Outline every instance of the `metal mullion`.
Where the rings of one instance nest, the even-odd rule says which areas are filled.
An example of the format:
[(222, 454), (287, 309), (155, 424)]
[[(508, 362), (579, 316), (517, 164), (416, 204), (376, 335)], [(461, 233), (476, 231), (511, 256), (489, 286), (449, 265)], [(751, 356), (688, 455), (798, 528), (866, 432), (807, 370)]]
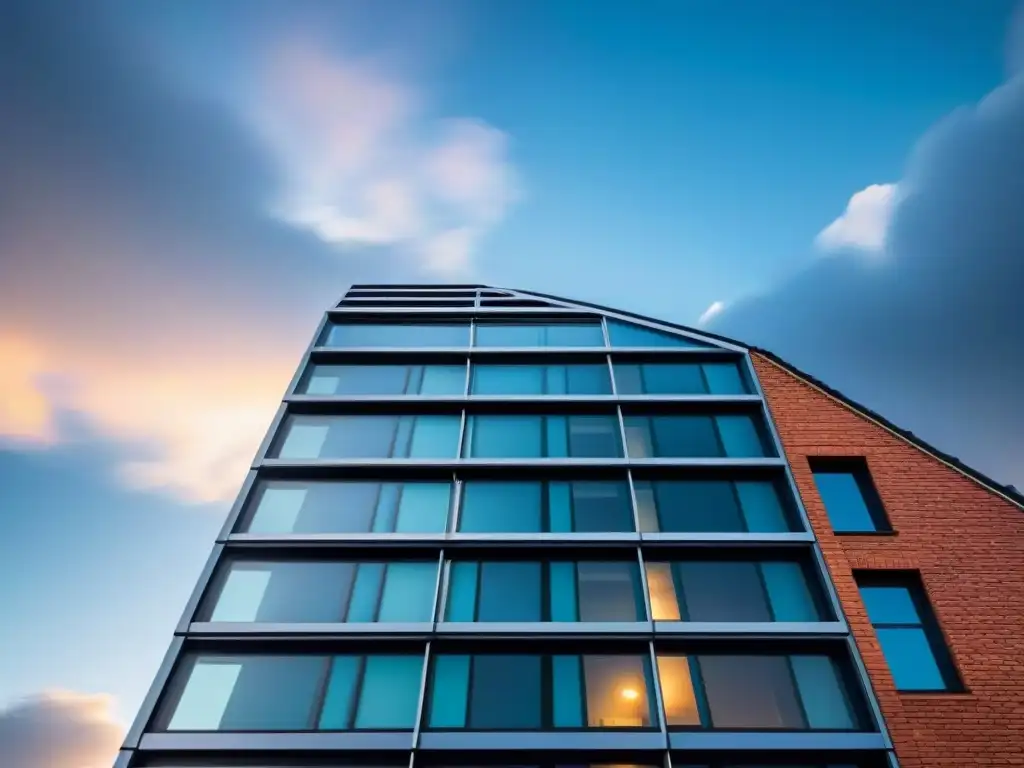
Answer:
[(463, 396), (467, 398), (471, 395), (472, 383), (472, 373), (473, 371), (471, 361), (471, 356), (467, 353), (466, 364), (466, 379), (464, 383)]
[(660, 733), (664, 735), (667, 743), (668, 739), (668, 717), (665, 709), (660, 678), (660, 669), (657, 663), (657, 657), (654, 645), (654, 639), (648, 640), (649, 662), (651, 666), (651, 675), (653, 688), (656, 701), (656, 709), (659, 721), (658, 725)]
[[(783, 657), (790, 681), (793, 687), (794, 697), (797, 703), (800, 714), (803, 720), (803, 730), (810, 730), (810, 719), (809, 714), (803, 700), (802, 695), (792, 662), (792, 655), (787, 653)], [(832, 657), (828, 657), (830, 661)]]
[(427, 641), (423, 653), (423, 668), (421, 674), (421, 682), (416, 710), (416, 717), (414, 724), (412, 735), (412, 745), (410, 759), (412, 761), (412, 754), (418, 747), (421, 731), (421, 725), (425, 716), (427, 689), (429, 678), (430, 667), (432, 660), (432, 641)]
[(447, 584), (446, 571), (446, 552), (442, 545), (439, 554), (438, 571), (435, 583), (434, 602), (431, 608), (431, 631), (436, 631), (436, 626), (443, 616), (444, 601), (446, 598)]
[(621, 405), (622, 404), (616, 403), (615, 408), (619, 426), (620, 428), (620, 437), (622, 452), (621, 454), (623, 458), (627, 460), (631, 458), (629, 454), (624, 416)]
[(607, 316), (601, 313), (600, 318), (600, 324), (602, 329), (602, 333), (604, 341), (604, 346), (606, 350), (611, 350), (612, 346), (610, 338), (610, 334), (607, 321)]
[(605, 357), (609, 373), (611, 385), (611, 393), (612, 397), (617, 398), (618, 396), (618, 391), (612, 356), (609, 352)]
[(466, 439), (467, 435), (472, 439), (472, 431), (470, 428), (468, 410), (465, 406), (461, 411), (460, 425), (456, 457), (456, 462), (465, 458), (471, 458), (467, 454), (472, 452), (467, 450)]
[(642, 549), (639, 545), (636, 549), (637, 562), (640, 570), (640, 578), (647, 621), (651, 622), (653, 627), (653, 622), (655, 621), (646, 573), (646, 563), (642, 553)]
[[(313, 698), (310, 715), (309, 731), (315, 732), (319, 730), (318, 726), (325, 703), (336, 658), (333, 654), (325, 654), (324, 659), (324, 669), (318, 682)], [(353, 699), (358, 699), (356, 694), (358, 686), (355, 686), (350, 694)], [(352, 706), (352, 717), (355, 718), (355, 706)], [(361, 666), (365, 666), (365, 656), (362, 661)]]
[(458, 527), (461, 517), (461, 509), (464, 481), (454, 472), (451, 481), (451, 490), (448, 514), (446, 520), (446, 527), (445, 536), (458, 532)]
[[(633, 532), (639, 535), (643, 533), (640, 529), (640, 520), (633, 473), (632, 469), (627, 469), (626, 473), (630, 499), (631, 508), (634, 526)], [(655, 502), (656, 516), (657, 514), (657, 503)], [(659, 530), (660, 528), (660, 520), (659, 522)]]

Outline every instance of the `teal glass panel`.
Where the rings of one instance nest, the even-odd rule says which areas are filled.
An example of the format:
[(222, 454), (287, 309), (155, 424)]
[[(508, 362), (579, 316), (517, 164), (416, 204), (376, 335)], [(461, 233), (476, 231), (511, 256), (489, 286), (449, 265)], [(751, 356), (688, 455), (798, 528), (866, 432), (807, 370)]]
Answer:
[(451, 622), (473, 622), (476, 618), (476, 608), (478, 569), (478, 564), (474, 562), (455, 562), (450, 564), (445, 620)]
[(466, 365), (425, 365), (423, 369), (422, 381), (417, 394), (438, 396), (447, 395), (455, 396), (464, 394), (466, 385)]
[(397, 517), (394, 528), (395, 532), (412, 533), (443, 533), (446, 529), (450, 505), (451, 487), (449, 483), (414, 483), (401, 484), (401, 493), (398, 499)]
[(578, 622), (579, 618), (577, 606), (576, 573), (576, 563), (570, 562), (551, 562), (549, 566), (550, 590), (549, 596), (551, 621), (560, 622)]
[(775, 621), (782, 622), (815, 622), (821, 619), (803, 567), (799, 563), (783, 561), (766, 561), (761, 564), (762, 571)]
[(427, 416), (416, 416), (408, 454), (409, 458), (427, 458), (446, 459), (458, 457), (459, 434), (461, 426), (461, 417), (454, 415), (431, 415)]
[(543, 455), (547, 457), (560, 458), (570, 456), (568, 428), (568, 420), (575, 417), (557, 416), (552, 415), (544, 417), (544, 423), (546, 435), (546, 443)]
[(378, 619), (381, 622), (431, 622), (434, 607), (438, 566), (436, 562), (391, 562), (387, 566)]
[(742, 532), (744, 528), (737, 500), (730, 482), (717, 480), (652, 481), (660, 531), (681, 533), (696, 532)]
[(735, 484), (736, 490), (747, 528), (750, 532), (786, 532), (792, 530), (775, 483), (768, 481), (742, 481)]
[(306, 561), (261, 563), (239, 561), (232, 563), (211, 615), (200, 620), (219, 622), (317, 623), (342, 621), (341, 611), (351, 586), (355, 568), (351, 562), (310, 562)]
[(362, 656), (337, 656), (332, 659), (330, 676), (323, 706), (320, 714), (318, 728), (322, 730), (347, 730), (351, 728), (358, 679), (363, 660)]
[(545, 370), (543, 366), (518, 365), (493, 365), (482, 364), (473, 366), (472, 377), (472, 394), (479, 395), (540, 395), (545, 393)]
[(632, 505), (628, 483), (624, 481), (578, 481), (571, 484), (573, 515), (573, 532), (630, 532), (634, 530)]
[(839, 532), (872, 532), (878, 529), (855, 475), (849, 472), (814, 472), (815, 483), (834, 531)]
[(463, 487), (459, 526), (459, 532), (485, 533), (498, 532), (524, 532), (529, 533), (541, 531), (542, 494), (543, 486), (537, 482), (507, 482), (467, 481)]
[(348, 610), (347, 621), (351, 623), (374, 622), (376, 619), (385, 565), (381, 563), (362, 563), (358, 566), (355, 584), (353, 588)]
[(542, 620), (541, 563), (509, 562), (481, 562), (480, 569), (477, 622), (538, 622)]
[(609, 562), (581, 561), (577, 563), (579, 619), (585, 622), (632, 622), (644, 619), (643, 597), (638, 568), (635, 562)]
[(709, 392), (716, 395), (739, 395), (748, 394), (749, 390), (737, 364), (733, 362), (726, 362), (722, 363), (706, 363), (702, 365)]
[(812, 729), (837, 730), (850, 730), (857, 727), (850, 709), (836, 665), (830, 657), (818, 655), (794, 655), (790, 659), (800, 695), (808, 721), (808, 726)]
[(514, 654), (482, 654), (473, 656), (473, 669), (469, 724), (471, 728), (478, 730), (536, 730), (542, 727), (543, 658), (536, 655)]
[(546, 346), (559, 347), (605, 347), (603, 332), (599, 321), (591, 323), (568, 323), (552, 324), (547, 327), (545, 340)]
[[(293, 731), (309, 729), (313, 723), (313, 708), (317, 690), (326, 672), (326, 658), (317, 656), (234, 656), (239, 669), (216, 731), (261, 731), (266, 730)], [(223, 691), (210, 690), (205, 692), (220, 702)], [(186, 702), (184, 693), (180, 702)], [(205, 665), (197, 664), (196, 670)], [(175, 712), (176, 721), (180, 712)]]
[(921, 619), (909, 590), (905, 587), (897, 586), (864, 586), (859, 589), (867, 611), (869, 619), (873, 624), (921, 624)]
[(686, 337), (614, 320), (608, 320), (608, 327), (610, 340), (613, 347), (705, 347), (702, 343)]
[(766, 455), (765, 445), (761, 437), (758, 427), (753, 418), (745, 415), (722, 415), (715, 418), (724, 448), (726, 456), (734, 458), (762, 457)]
[(424, 657), (417, 656), (368, 656), (366, 660), (358, 709), (356, 714), (354, 728), (362, 730), (412, 730), (415, 724)]
[[(611, 380), (607, 364), (583, 364), (549, 367), (549, 393), (554, 394), (583, 395), (611, 395)], [(552, 378), (556, 378), (556, 384), (550, 383)], [(562, 384), (564, 378), (564, 387)]]
[(502, 415), (470, 416), (467, 428), (468, 457), (476, 458), (538, 458), (542, 456), (543, 417), (534, 415)]
[(701, 371), (701, 366), (697, 363), (670, 363), (660, 364), (655, 363), (641, 365), (644, 393), (648, 394), (671, 395), (688, 395), (705, 394), (707, 390)]
[(469, 324), (377, 324), (360, 323), (356, 324), (334, 324), (328, 328), (326, 346), (356, 348), (389, 347), (394, 348), (455, 347), (466, 347), (469, 343)]
[(920, 627), (910, 628), (896, 628), (876, 627), (876, 633), (889, 666), (897, 689), (905, 691), (931, 691), (946, 690), (947, 686), (925, 633)]
[(551, 481), (547, 484), (549, 515), (549, 531), (558, 533), (573, 532), (573, 518), (572, 484), (568, 482)]
[(408, 365), (316, 365), (311, 367), (300, 390), (306, 394), (317, 395), (400, 395), (406, 393), (408, 380)]
[(545, 329), (541, 324), (489, 323), (477, 323), (475, 329), (475, 346), (484, 347), (544, 347)]
[(462, 655), (439, 655), (434, 657), (431, 683), (429, 716), (428, 720), (430, 728), (465, 728), (466, 718), (468, 700), (471, 656)]
[(377, 486), (379, 490), (376, 507), (376, 511), (373, 519), (372, 532), (377, 533), (387, 533), (394, 532), (396, 525), (400, 500), (404, 494), (403, 484), (395, 483), (382, 483)]
[(720, 561), (691, 561), (676, 563), (675, 568), (682, 587), (680, 601), (687, 621), (700, 622), (770, 622), (771, 618), (766, 595), (755, 563), (739, 561), (724, 560)]
[[(623, 456), (619, 422), (617, 416), (607, 415), (575, 415), (566, 417), (547, 417), (551, 420), (568, 418), (568, 441), (567, 452), (548, 452), (549, 456), (568, 456), (574, 458), (618, 458)], [(559, 443), (558, 449), (563, 449)]]
[(641, 365), (637, 364), (613, 363), (616, 390), (619, 395), (640, 395), (645, 393), (641, 369)]
[(556, 655), (551, 658), (552, 668), (553, 723), (555, 728), (580, 728), (584, 726), (581, 665), (580, 656)]

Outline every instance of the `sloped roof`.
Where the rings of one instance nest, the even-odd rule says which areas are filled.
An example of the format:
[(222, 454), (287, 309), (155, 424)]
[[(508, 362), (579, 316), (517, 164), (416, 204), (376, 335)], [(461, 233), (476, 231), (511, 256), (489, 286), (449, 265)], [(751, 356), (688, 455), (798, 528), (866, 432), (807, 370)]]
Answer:
[(728, 337), (683, 325), (641, 315), (623, 310), (531, 291), (512, 289), (519, 294), (592, 309), (599, 312), (637, 320), (723, 342), (761, 355), (799, 379), (843, 404), (850, 409), (939, 460), (1024, 510), (1024, 495), (1013, 486), (1000, 483), (923, 440), (910, 431), (903, 429), (875, 411), (852, 399), (769, 351)]

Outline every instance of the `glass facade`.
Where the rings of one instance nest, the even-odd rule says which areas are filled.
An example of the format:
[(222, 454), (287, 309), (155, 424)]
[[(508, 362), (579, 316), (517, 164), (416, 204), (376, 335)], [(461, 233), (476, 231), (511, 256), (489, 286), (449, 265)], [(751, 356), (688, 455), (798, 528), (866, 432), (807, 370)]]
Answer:
[(179, 627), (169, 655), (127, 740), (118, 767), (170, 765), (313, 765), (476, 766), (642, 765), (683, 768), (766, 766), (896, 766), (855, 646), (793, 484), (745, 351), (693, 332), (560, 300), (477, 286), (355, 286), (328, 315), (257, 458)]

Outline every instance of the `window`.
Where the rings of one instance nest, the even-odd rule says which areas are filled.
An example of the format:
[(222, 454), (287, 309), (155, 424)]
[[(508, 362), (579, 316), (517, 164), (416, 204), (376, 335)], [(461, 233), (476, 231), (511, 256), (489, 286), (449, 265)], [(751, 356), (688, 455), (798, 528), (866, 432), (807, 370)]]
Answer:
[(891, 530), (879, 496), (874, 486), (865, 459), (859, 458), (812, 457), (809, 462), (814, 476), (815, 483), (834, 531), (840, 533), (886, 532)]
[(951, 691), (962, 690), (962, 686), (918, 574), (894, 572), (861, 572), (856, 575), (862, 599), (892, 673), (897, 690), (905, 691)]
[(537, 365), (502, 365), (484, 364), (474, 365), (472, 370), (471, 393), (477, 395), (611, 395), (611, 387), (608, 366), (601, 364)]
[(608, 320), (608, 330), (612, 347), (706, 347), (703, 343), (682, 335), (657, 330), (629, 323), (612, 320)]
[(668, 727), (686, 728), (820, 730), (854, 730), (863, 726), (859, 701), (855, 701), (845, 683), (846, 677), (836, 659), (823, 655), (683, 655), (658, 653), (658, 667)]
[(442, 654), (435, 657), (428, 695), (428, 727), (434, 729), (505, 730), (534, 730), (600, 728), (656, 728), (649, 658), (639, 655), (546, 655), (500, 654), (456, 655)]
[(446, 482), (381, 483), (377, 482), (294, 482), (264, 481), (258, 487), (242, 520), (241, 531), (255, 534), (380, 533), (440, 533), (446, 530), (451, 498), (451, 484)]
[(427, 622), (432, 620), (437, 572), (437, 561), (376, 563), (292, 561), (276, 562), (237, 560), (227, 564), (197, 617), (199, 621), (226, 622), (311, 623), (334, 622)]
[[(172, 731), (297, 731), (320, 730), (411, 730), (414, 725), (423, 661), (422, 655), (317, 656), (253, 655), (218, 656), (204, 654), (187, 658), (168, 690), (173, 691), (157, 718), (162, 728)], [(326, 682), (322, 706), (318, 701)]]
[(457, 561), (450, 565), (445, 621), (452, 622), (632, 622), (645, 620), (645, 612), (638, 567), (635, 562), (509, 562), (505, 561), (485, 562)]
[(465, 456), (473, 458), (590, 458), (621, 457), (622, 453), (618, 420), (613, 415), (535, 415), (502, 414), (498, 415), (474, 415), (468, 417), (465, 441)]
[(480, 322), (475, 325), (475, 346), (483, 347), (605, 347), (604, 339), (600, 322), (556, 323), (496, 323)]
[(749, 389), (746, 380), (735, 362), (694, 363), (629, 363), (615, 362), (614, 369), (617, 392), (622, 395), (688, 395), (693, 394), (736, 395), (749, 394)]
[(327, 328), (325, 345), (332, 347), (363, 348), (415, 348), (438, 347), (467, 347), (469, 343), (469, 324), (381, 324), (353, 323), (351, 324), (333, 324)]
[(746, 415), (729, 415), (678, 414), (654, 416), (626, 415), (624, 421), (628, 456), (635, 458), (667, 457), (676, 458), (699, 457), (724, 457), (739, 458), (762, 457), (770, 454), (759, 424), (753, 417)]
[(272, 457), (286, 459), (430, 458), (439, 459), (457, 457), (460, 415), (370, 415), (312, 416), (290, 416), (286, 421), (282, 436), (275, 443)]
[(303, 378), (299, 388), (300, 393), (319, 396), (342, 395), (462, 395), (465, 391), (466, 365), (313, 365)]
[(629, 532), (634, 530), (633, 517), (628, 483), (624, 480), (590, 481), (559, 481), (543, 482), (519, 481), (507, 482), (470, 480), (464, 483), (458, 529), (462, 533), (554, 533)]
[(654, 620), (705, 622), (815, 622), (824, 620), (829, 615), (815, 579), (802, 562), (788, 560), (749, 561), (737, 559), (708, 560), (675, 562), (647, 562), (646, 569)]
[(641, 531), (647, 533), (719, 533), (742, 532), (768, 533), (796, 531), (793, 519), (776, 482), (765, 480), (746, 480), (733, 482), (725, 480), (638, 480), (635, 484), (638, 516)]

